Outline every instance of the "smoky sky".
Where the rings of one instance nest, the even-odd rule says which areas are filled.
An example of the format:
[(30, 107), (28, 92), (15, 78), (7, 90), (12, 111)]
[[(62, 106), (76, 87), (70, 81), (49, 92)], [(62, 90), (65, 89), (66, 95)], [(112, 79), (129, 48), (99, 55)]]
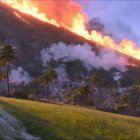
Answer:
[(121, 39), (126, 38), (135, 42), (136, 42), (137, 46), (140, 47), (140, 39), (139, 41), (140, 35), (140, 1), (134, 0), (92, 0), (75, 0), (76, 3), (78, 3), (84, 7), (84, 11), (88, 16), (89, 20), (91, 20), (94, 18), (99, 18), (101, 23), (104, 25), (104, 31), (110, 33), (108, 34), (112, 34), (115, 40), (119, 42)]

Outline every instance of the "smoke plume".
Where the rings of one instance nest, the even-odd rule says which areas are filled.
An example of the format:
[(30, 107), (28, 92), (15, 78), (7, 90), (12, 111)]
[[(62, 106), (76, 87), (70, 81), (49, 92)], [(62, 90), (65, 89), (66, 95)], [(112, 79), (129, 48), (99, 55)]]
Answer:
[(24, 71), (22, 67), (19, 67), (16, 69), (11, 70), (9, 78), (11, 83), (18, 83), (16, 84), (23, 82), (26, 84), (30, 82), (32, 79), (27, 71)]
[(53, 59), (57, 61), (58, 59), (63, 58), (63, 61), (79, 60), (82, 61), (86, 68), (89, 69), (92, 67), (94, 67), (98, 68), (102, 67), (107, 70), (108, 70), (113, 67), (118, 69), (120, 70), (124, 70), (125, 68), (125, 62), (126, 60), (122, 57), (118, 55), (113, 51), (108, 49), (103, 49), (100, 51), (98, 56), (96, 56), (95, 52), (92, 51), (92, 47), (88, 44), (86, 43), (82, 45), (68, 45), (62, 42), (61, 42), (57, 44), (52, 44), (49, 48), (41, 50), (41, 55), (44, 66), (45, 65), (47, 60), (48, 62), (53, 56)]
[(90, 20), (89, 21), (87, 24), (87, 26), (88, 30), (93, 31), (91, 30), (95, 30), (103, 33), (105, 27), (104, 26), (101, 21), (99, 17), (95, 17), (97, 18), (94, 18)]
[[(113, 39), (118, 43), (121, 42), (122, 39), (126, 37), (128, 38), (126, 39), (132, 40), (137, 43), (138, 43), (138, 38), (135, 32), (132, 27), (125, 22), (120, 20), (117, 20), (113, 22), (109, 22), (105, 23), (106, 25), (104, 29), (104, 32), (110, 32), (108, 33), (112, 34)], [(109, 25), (111, 26), (108, 26)]]
[(69, 79), (65, 69), (65, 66), (61, 65), (63, 66), (59, 66), (59, 67), (55, 69), (58, 74), (58, 77), (59, 81), (65, 81)]

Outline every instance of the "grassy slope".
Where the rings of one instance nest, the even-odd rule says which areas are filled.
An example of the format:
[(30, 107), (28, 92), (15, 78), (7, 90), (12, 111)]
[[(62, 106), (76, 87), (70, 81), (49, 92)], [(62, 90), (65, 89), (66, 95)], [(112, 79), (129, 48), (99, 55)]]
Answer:
[(5, 137), (4, 139), (0, 133), (0, 140), (5, 140)]
[(126, 116), (114, 114), (102, 112), (90, 109), (79, 107), (63, 105), (48, 104), (29, 101), (23, 100), (3, 98), (0, 98), (0, 107), (5, 109), (6, 110), (11, 113), (24, 123), (28, 131), (29, 132), (35, 135), (37, 135), (45, 139), (99, 139), (118, 139), (134, 139), (132, 140), (140, 139), (140, 118), (138, 118)]

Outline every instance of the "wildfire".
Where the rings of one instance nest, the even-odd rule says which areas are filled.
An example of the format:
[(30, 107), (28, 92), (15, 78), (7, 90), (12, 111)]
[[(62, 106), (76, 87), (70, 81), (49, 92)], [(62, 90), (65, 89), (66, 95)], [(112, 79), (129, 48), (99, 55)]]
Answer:
[(91, 41), (97, 42), (99, 44), (103, 45), (104, 47), (113, 49), (118, 51), (122, 53), (133, 57), (140, 60), (140, 49), (137, 48), (135, 43), (131, 42), (133, 41), (128, 41), (127, 39), (123, 39), (120, 43), (121, 44), (116, 44), (113, 39), (109, 36), (105, 36), (95, 30), (93, 30), (89, 33), (86, 29), (85, 24), (85, 22), (88, 22), (86, 17), (87, 17), (85, 13), (82, 12), (82, 7), (79, 5), (73, 2), (72, 1), (72, 0), (59, 1), (40, 1), (42, 2), (35, 0), (37, 1), (27, 0), (29, 1), (21, 0), (0, 0), (0, 2), (2, 2), (22, 12), (33, 16), (38, 19), (43, 21), (54, 25), (58, 27), (62, 27), (67, 29)]
[(11, 83), (14, 84), (15, 82), (15, 80), (11, 80)]

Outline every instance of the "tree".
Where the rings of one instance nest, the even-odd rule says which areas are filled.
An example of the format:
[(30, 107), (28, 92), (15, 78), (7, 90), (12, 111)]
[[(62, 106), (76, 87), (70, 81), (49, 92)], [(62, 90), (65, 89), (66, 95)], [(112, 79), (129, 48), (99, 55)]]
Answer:
[[(3, 73), (1, 69), (0, 71), (0, 81), (5, 80), (6, 76), (6, 74), (4, 72)], [(3, 62), (0, 61), (0, 65), (3, 69), (4, 65)]]
[(78, 93), (72, 95), (73, 99), (73, 103), (75, 106), (75, 104), (79, 105), (80, 101), (81, 101), (82, 95)]
[(58, 75), (55, 70), (49, 70), (48, 72), (43, 75), (40, 79), (41, 82), (46, 86), (47, 90), (46, 96), (49, 97), (49, 84), (52, 83), (53, 83), (54, 79), (57, 79)]
[[(95, 93), (95, 90), (97, 94), (99, 92), (99, 89), (101, 89), (101, 87), (103, 87), (103, 83), (102, 80), (98, 78), (95, 76), (86, 79), (87, 85), (89, 85), (91, 87), (91, 91), (93, 89), (94, 94)], [(101, 92), (101, 91), (100, 92)]]
[(6, 74), (4, 72), (0, 71), (0, 81), (1, 81), (5, 80), (6, 76)]
[(4, 66), (5, 64), (6, 66), (6, 72), (7, 86), (7, 94), (9, 97), (9, 62), (13, 63), (13, 61), (15, 57), (16, 51), (13, 47), (14, 46), (7, 44), (9, 45), (4, 45), (0, 51), (0, 64)]
[(86, 106), (87, 102), (87, 98), (90, 93), (89, 87), (85, 85), (83, 86), (81, 86), (78, 91), (78, 93), (84, 97), (84, 103)]
[(104, 101), (105, 99), (103, 93), (103, 89), (102, 91), (103, 84), (102, 80), (95, 76), (89, 78), (88, 77), (86, 81), (87, 83), (90, 87), (91, 88), (91, 92), (94, 93), (94, 101), (96, 105), (101, 105)]
[(139, 107), (140, 91), (140, 85), (136, 86), (129, 90), (126, 90), (124, 95), (123, 98), (123, 104), (127, 105), (127, 107), (131, 110), (137, 110)]
[(40, 97), (42, 97), (42, 84), (39, 80), (41, 79), (38, 78), (36, 79), (34, 79), (29, 83), (25, 86), (26, 90), (27, 93), (30, 94), (39, 94), (40, 92)]
[(95, 76), (93, 77), (92, 77), (88, 80), (95, 85), (95, 86), (99, 88), (103, 86), (103, 84), (102, 80)]
[(50, 82), (52, 85), (52, 94), (53, 92), (53, 88), (54, 80), (58, 78), (58, 75), (55, 70), (52, 69), (48, 71), (47, 74), (50, 78)]
[(50, 78), (47, 73), (43, 75), (40, 79), (41, 82), (45, 85), (47, 90), (46, 95), (47, 99), (49, 96), (48, 95), (49, 93), (48, 88), (49, 90), (49, 86)]
[(55, 70), (52, 69), (48, 71), (47, 74), (50, 78), (50, 82), (53, 83), (54, 79), (57, 79), (58, 77), (58, 75)]
[(4, 72), (0, 72), (0, 81), (5, 80), (6, 76), (6, 75)]

